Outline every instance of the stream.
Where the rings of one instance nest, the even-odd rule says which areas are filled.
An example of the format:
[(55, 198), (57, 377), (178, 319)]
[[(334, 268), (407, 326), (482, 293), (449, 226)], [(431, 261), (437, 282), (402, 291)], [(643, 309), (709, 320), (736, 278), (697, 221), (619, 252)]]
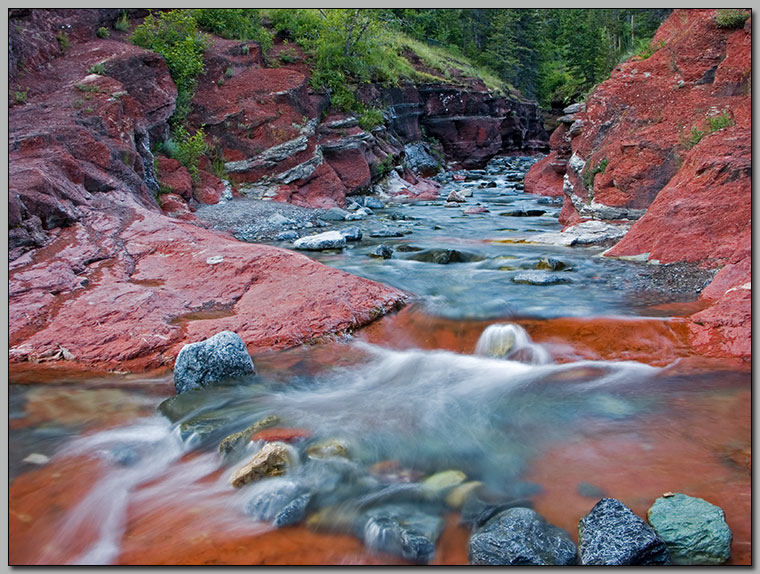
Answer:
[[(723, 508), (733, 533), (732, 564), (751, 563), (751, 374), (718, 360), (694, 364), (595, 360), (573, 355), (557, 334), (550, 342), (533, 342), (524, 325), (564, 317), (662, 320), (693, 302), (710, 275), (694, 273), (680, 281), (667, 280), (657, 266), (602, 258), (608, 244), (563, 245), (558, 241), (560, 200), (525, 195), (520, 183), (533, 158), (497, 158), (484, 170), (467, 172), (465, 181), (446, 181), (437, 201), (389, 204), (364, 220), (329, 223), (329, 228), (360, 227), (364, 237), (341, 250), (306, 252), (320, 262), (409, 291), (415, 298), (409, 306), (355, 333), (320, 345), (255, 355), (257, 375), (226, 385), (174, 396), (170, 374), (155, 378), (135, 376), (66, 380), (43, 384), (12, 384), (9, 391), (10, 557), (11, 564), (466, 564), (469, 530), (487, 506), (529, 506), (577, 539), (577, 523), (603, 495), (618, 498), (642, 516), (659, 495), (670, 490), (704, 498)], [(261, 432), (288, 439), (298, 461), (285, 475), (233, 488), (230, 478), (265, 443), (256, 439), (221, 455), (218, 446), (224, 437), (264, 420)], [(470, 194), (466, 203), (447, 208), (442, 200), (454, 189)], [(218, 207), (245, 213), (245, 198)], [(389, 258), (372, 256), (384, 244)], [(481, 213), (464, 213), (473, 206), (485, 208)]]

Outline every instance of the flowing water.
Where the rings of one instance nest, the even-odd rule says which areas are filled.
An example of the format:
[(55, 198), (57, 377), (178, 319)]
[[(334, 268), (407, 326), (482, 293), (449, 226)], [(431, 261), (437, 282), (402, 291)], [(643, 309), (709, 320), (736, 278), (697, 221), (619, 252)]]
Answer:
[[(479, 511), (476, 502), (529, 505), (575, 537), (577, 522), (601, 496), (618, 497), (642, 517), (656, 497), (669, 490), (706, 498), (724, 509), (734, 534), (733, 563), (750, 563), (750, 374), (732, 364), (650, 360), (606, 361), (567, 351), (560, 330), (535, 342), (523, 327), (562, 317), (620, 317), (636, 328), (639, 318), (666, 315), (664, 304), (689, 300), (687, 293), (651, 289), (653, 267), (602, 259), (602, 247), (551, 247), (524, 237), (559, 231), (555, 202), (523, 196), (515, 182), (529, 162), (514, 158), (471, 181), (474, 198), (490, 212), (465, 216), (460, 208), (443, 208), (441, 202), (391, 207), (360, 223), (366, 239), (342, 251), (313, 254), (325, 263), (406, 289), (417, 296), (417, 303), (357, 333), (326, 344), (254, 356), (258, 374), (233, 384), (173, 397), (170, 374), (156, 379), (63, 380), (56, 384), (10, 385), (10, 561), (14, 564), (402, 564), (409, 560), (442, 564), (466, 564), (469, 527), (463, 524)], [(217, 449), (222, 438), (269, 417), (278, 417), (274, 433), (291, 440), (299, 461), (284, 475), (233, 489), (230, 477), (264, 444), (257, 439), (222, 457)], [(564, 269), (541, 272), (559, 275), (568, 282), (536, 286), (512, 280), (549, 259), (562, 262)], [(303, 520), (275, 529), (280, 511), (292, 501), (306, 501)], [(463, 483), (457, 493), (475, 492), (463, 509), (450, 490), (424, 480), (447, 470), (436, 479)], [(457, 250), (459, 262), (437, 263), (409, 258), (433, 250)], [(398, 542), (411, 533), (425, 533), (437, 543), (433, 549)], [(349, 455), (320, 458), (312, 447), (327, 441)], [(368, 257), (381, 242), (395, 249), (390, 260)], [(370, 238), (368, 231), (383, 227), (401, 231), (401, 237)], [(499, 215), (519, 210), (543, 215)]]

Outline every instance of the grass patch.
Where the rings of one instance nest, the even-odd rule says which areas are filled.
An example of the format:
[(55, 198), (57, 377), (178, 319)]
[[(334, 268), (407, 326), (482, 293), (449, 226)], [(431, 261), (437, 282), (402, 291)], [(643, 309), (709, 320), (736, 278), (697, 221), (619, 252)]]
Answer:
[(639, 48), (635, 55), (639, 60), (645, 60), (652, 56), (656, 52), (665, 46), (666, 44), (663, 40), (655, 43), (648, 41), (644, 41), (643, 44)]
[(99, 27), (96, 32), (96, 36), (99, 38), (106, 39), (110, 37), (110, 32), (107, 28), (103, 27)]
[(58, 43), (60, 50), (65, 53), (69, 49), (70, 45), (70, 40), (68, 34), (64, 31), (59, 31), (56, 35), (56, 39)]
[(709, 134), (734, 125), (735, 123), (728, 110), (724, 110), (716, 115), (710, 116), (703, 123), (701, 129), (698, 125), (692, 126), (688, 137), (681, 135), (681, 144), (687, 149), (691, 149), (701, 141), (703, 137)]
[(86, 84), (78, 83), (75, 84), (75, 88), (80, 91), (89, 94), (96, 93), (100, 93), (101, 91), (100, 87), (94, 84), (90, 83)]
[(104, 62), (100, 62), (95, 64), (89, 68), (88, 73), (93, 74), (102, 75), (106, 75), (106, 70)]
[(130, 21), (126, 10), (122, 10), (121, 14), (117, 19), (113, 26), (117, 31), (127, 32), (130, 28)]
[(18, 104), (22, 104), (26, 103), (28, 95), (28, 90), (24, 90), (22, 91), (18, 90), (14, 92), (13, 98), (15, 103)]

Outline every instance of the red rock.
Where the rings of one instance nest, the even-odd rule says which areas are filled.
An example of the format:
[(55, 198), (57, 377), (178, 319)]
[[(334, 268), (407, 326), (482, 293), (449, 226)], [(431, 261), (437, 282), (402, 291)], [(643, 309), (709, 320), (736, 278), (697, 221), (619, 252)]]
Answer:
[(341, 180), (329, 164), (323, 162), (312, 174), (309, 178), (302, 182), (298, 181), (286, 186), (281, 186), (278, 191), (277, 201), (283, 201), (306, 207), (317, 207), (322, 208), (341, 207), (345, 205), (346, 188)]
[(205, 171), (201, 170), (198, 184), (193, 191), (193, 197), (201, 203), (208, 204), (215, 204), (219, 202), (226, 186), (218, 177)]
[[(751, 218), (751, 104), (748, 86), (751, 60), (751, 24), (739, 30), (719, 29), (714, 22), (715, 10), (676, 10), (661, 26), (651, 44), (662, 47), (645, 60), (634, 58), (620, 65), (587, 99), (586, 111), (575, 115), (584, 124), (582, 131), (571, 138), (568, 129), (561, 125), (551, 136), (552, 153), (532, 167), (525, 179), (525, 190), (540, 194), (561, 189), (561, 178), (551, 172), (572, 152), (586, 162), (585, 175), (593, 168), (598, 171), (591, 182), (595, 204), (646, 211), (621, 241), (605, 253), (609, 256), (630, 256), (648, 254), (648, 258), (663, 263), (687, 261), (710, 267), (724, 267), (712, 287), (706, 288), (702, 302), (715, 304), (715, 310), (705, 309), (689, 318), (693, 349), (708, 355), (748, 357), (751, 325), (747, 292), (729, 291), (749, 282), (750, 258), (738, 254), (748, 241)], [(565, 171), (577, 203), (591, 201), (591, 193), (583, 179), (568, 166)], [(564, 226), (584, 220), (568, 195), (559, 216)], [(727, 116), (731, 125), (710, 133), (710, 117)], [(694, 129), (704, 132), (700, 141), (690, 140)]]
[(306, 429), (280, 427), (265, 429), (254, 434), (251, 438), (251, 442), (260, 441), (270, 442), (279, 441), (290, 443), (311, 437), (312, 433)]
[(526, 193), (548, 196), (563, 196), (563, 176), (557, 172), (553, 165), (556, 160), (556, 153), (552, 152), (531, 167), (524, 179), (524, 189)]
[(454, 181), (456, 181), (461, 182), (466, 180), (466, 176), (462, 174), (456, 173), (452, 175), (453, 182)]
[(158, 169), (157, 178), (159, 182), (170, 189), (176, 194), (185, 199), (190, 199), (193, 194), (193, 185), (188, 170), (179, 161), (163, 156), (158, 155), (157, 158)]
[(469, 207), (464, 210), (464, 214), (476, 214), (487, 213), (490, 211), (486, 208), (481, 206), (471, 206), (473, 207)]
[(159, 202), (163, 211), (174, 214), (186, 213), (190, 210), (187, 203), (181, 196), (174, 194), (164, 194), (159, 197)]
[(326, 159), (330, 166), (338, 176), (343, 184), (346, 188), (346, 194), (352, 194), (359, 193), (368, 189), (371, 183), (371, 177), (369, 165), (361, 149), (355, 148), (353, 149), (341, 151), (337, 154), (327, 156)]

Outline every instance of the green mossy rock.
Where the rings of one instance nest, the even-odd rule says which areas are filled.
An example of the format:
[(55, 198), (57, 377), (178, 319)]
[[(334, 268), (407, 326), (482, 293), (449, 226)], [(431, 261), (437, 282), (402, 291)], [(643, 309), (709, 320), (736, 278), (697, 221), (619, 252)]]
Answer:
[(672, 564), (685, 565), (715, 565), (722, 564), (730, 558), (732, 534), (726, 522), (723, 510), (719, 507), (699, 498), (677, 493), (671, 496), (658, 498), (647, 513), (648, 522), (665, 542), (669, 550)]

